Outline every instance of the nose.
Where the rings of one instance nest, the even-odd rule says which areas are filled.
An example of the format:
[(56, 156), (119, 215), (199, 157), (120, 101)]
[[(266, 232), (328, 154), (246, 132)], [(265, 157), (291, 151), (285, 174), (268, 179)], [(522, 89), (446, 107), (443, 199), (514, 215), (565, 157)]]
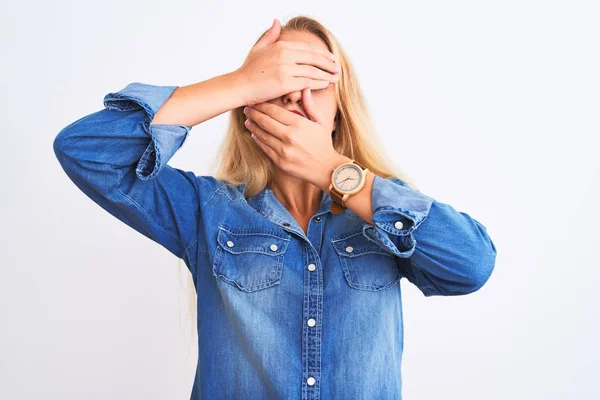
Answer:
[(287, 105), (291, 103), (296, 103), (301, 104), (302, 95), (302, 91), (293, 91), (283, 96), (283, 101), (284, 105)]

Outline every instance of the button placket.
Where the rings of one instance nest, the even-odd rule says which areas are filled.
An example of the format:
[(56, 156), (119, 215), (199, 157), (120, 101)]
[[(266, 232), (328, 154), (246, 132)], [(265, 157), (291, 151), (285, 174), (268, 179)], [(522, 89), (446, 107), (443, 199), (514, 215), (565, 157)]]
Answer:
[(311, 218), (306, 236), (312, 245), (305, 245), (305, 266), (307, 270), (304, 277), (303, 317), (302, 338), (302, 347), (303, 381), (302, 400), (315, 399), (320, 399), (321, 354), (322, 350), (322, 324), (319, 320), (323, 314), (323, 269), (318, 267), (320, 256), (318, 251), (321, 247), (324, 217), (320, 215), (316, 215)]
[(317, 380), (320, 375), (320, 359), (319, 354), (321, 350), (320, 336), (321, 324), (317, 324), (317, 320), (322, 314), (322, 303), (320, 300), (320, 294), (322, 294), (322, 275), (315, 272), (322, 272), (317, 267), (316, 262), (309, 262), (306, 268), (310, 272), (306, 274), (305, 287), (305, 296), (309, 299), (305, 303), (306, 306), (304, 310), (305, 320), (305, 325), (303, 329), (303, 338), (306, 342), (302, 346), (307, 349), (303, 354), (304, 375), (306, 379), (305, 384), (307, 388), (303, 393), (302, 400), (321, 398), (319, 397), (319, 386)]

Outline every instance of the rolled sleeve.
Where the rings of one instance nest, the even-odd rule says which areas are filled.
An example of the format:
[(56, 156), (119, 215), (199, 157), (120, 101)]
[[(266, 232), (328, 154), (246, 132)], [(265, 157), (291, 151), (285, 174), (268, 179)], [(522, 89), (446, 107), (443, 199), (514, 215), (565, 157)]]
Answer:
[(142, 180), (152, 179), (156, 176), (188, 138), (191, 127), (183, 125), (165, 124), (151, 124), (155, 114), (171, 95), (178, 86), (159, 86), (134, 82), (117, 92), (113, 92), (106, 94), (103, 100), (105, 107), (110, 110), (125, 111), (145, 110), (146, 118), (141, 122), (144, 130), (150, 137), (151, 141), (140, 158), (135, 169), (137, 177)]
[(410, 257), (415, 250), (416, 242), (413, 233), (427, 217), (434, 199), (425, 195), (419, 191), (411, 188), (404, 182), (397, 178), (388, 179), (375, 175), (372, 188), (372, 220), (375, 225), (365, 224), (363, 228), (363, 234), (370, 240), (374, 241), (388, 251), (402, 258)]
[(54, 141), (54, 151), (60, 164), (68, 176), (83, 193), (115, 217), (142, 234), (165, 247), (176, 256), (185, 259), (192, 272), (195, 268), (195, 250), (204, 251), (206, 244), (198, 240), (204, 230), (202, 217), (204, 209), (220, 185), (220, 181), (209, 175), (198, 176), (193, 172), (171, 166), (166, 163), (184, 142), (191, 128), (183, 125), (151, 124), (155, 114), (178, 86), (160, 86), (135, 82), (116, 92), (110, 92), (104, 96), (104, 108), (80, 118), (61, 129)]
[(461, 295), (471, 293), (482, 287), (491, 275), (495, 265), (496, 255), (496, 247), (489, 235), (485, 226), (465, 212), (458, 211), (450, 205), (436, 200), (412, 188), (397, 178), (386, 179), (375, 175), (372, 192), (373, 224), (364, 223), (363, 232), (367, 238), (377, 243), (383, 248), (398, 257), (398, 265), (404, 276), (421, 290), (425, 296), (442, 295)]

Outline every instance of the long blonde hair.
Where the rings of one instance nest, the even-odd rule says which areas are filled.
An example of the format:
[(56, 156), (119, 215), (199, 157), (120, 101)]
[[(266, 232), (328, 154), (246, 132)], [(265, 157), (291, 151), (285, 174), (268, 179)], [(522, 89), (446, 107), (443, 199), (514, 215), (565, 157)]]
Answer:
[[(418, 189), (412, 180), (398, 167), (389, 161), (375, 130), (355, 71), (340, 43), (331, 32), (315, 19), (305, 15), (298, 15), (281, 26), (281, 33), (288, 31), (298, 31), (311, 33), (319, 37), (327, 46), (328, 50), (335, 54), (341, 65), (340, 77), (335, 90), (338, 107), (337, 118), (338, 122), (333, 141), (333, 147), (339, 153), (356, 160), (375, 174), (384, 178), (397, 177), (414, 189)], [(268, 185), (274, 171), (272, 160), (256, 145), (247, 133), (247, 129), (244, 124), (246, 118), (242, 106), (230, 111), (229, 123), (225, 137), (212, 161), (212, 165), (218, 166), (215, 178), (236, 185), (246, 183), (245, 196), (250, 197), (259, 193)], [(188, 279), (189, 302), (192, 319), (196, 317), (196, 299), (193, 281)], [(255, 43), (267, 32), (265, 30)]]

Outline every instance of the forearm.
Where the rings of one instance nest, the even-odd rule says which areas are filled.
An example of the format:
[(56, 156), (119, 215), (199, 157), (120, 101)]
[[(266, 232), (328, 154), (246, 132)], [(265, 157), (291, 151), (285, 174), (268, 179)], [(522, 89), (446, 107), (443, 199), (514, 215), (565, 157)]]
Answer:
[(243, 93), (243, 81), (237, 73), (233, 72), (214, 77), (191, 85), (177, 87), (169, 98), (156, 113), (151, 124), (176, 124), (192, 127), (230, 110), (237, 108), (245, 104)]

